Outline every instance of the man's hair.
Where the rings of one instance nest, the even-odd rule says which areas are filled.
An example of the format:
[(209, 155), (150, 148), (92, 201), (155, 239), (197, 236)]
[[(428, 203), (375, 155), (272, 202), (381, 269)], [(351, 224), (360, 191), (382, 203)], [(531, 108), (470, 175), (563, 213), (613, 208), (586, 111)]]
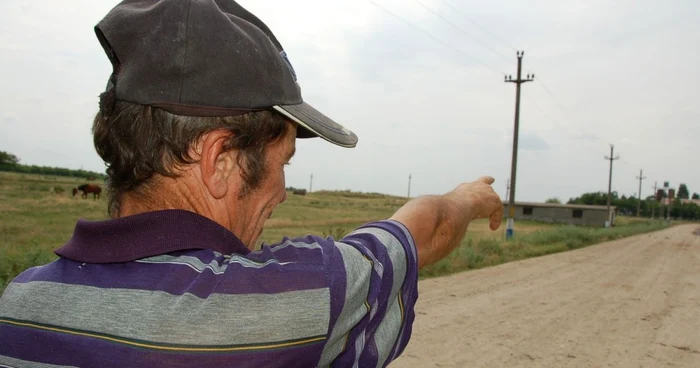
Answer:
[(155, 174), (170, 177), (177, 177), (176, 168), (196, 162), (190, 155), (190, 149), (204, 134), (218, 129), (225, 129), (233, 134), (225, 146), (226, 150), (239, 150), (238, 164), (241, 168), (244, 184), (241, 196), (261, 186), (268, 169), (265, 163), (266, 148), (283, 137), (289, 126), (284, 117), (271, 110), (247, 113), (242, 115), (222, 117), (195, 117), (175, 115), (161, 109), (150, 106), (121, 101), (117, 101), (108, 115), (101, 108), (94, 120), (92, 131), (96, 150), (107, 166), (109, 203), (108, 211), (113, 217), (119, 214), (121, 197), (124, 193), (133, 192), (144, 198), (150, 198), (149, 183)]

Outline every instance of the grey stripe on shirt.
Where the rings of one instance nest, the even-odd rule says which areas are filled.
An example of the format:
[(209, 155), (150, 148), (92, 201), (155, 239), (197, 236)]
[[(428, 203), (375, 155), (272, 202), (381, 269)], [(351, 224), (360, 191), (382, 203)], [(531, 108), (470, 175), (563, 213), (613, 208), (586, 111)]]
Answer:
[(341, 254), (347, 277), (346, 286), (345, 299), (342, 310), (327, 342), (319, 362), (319, 367), (326, 367), (342, 352), (347, 340), (347, 334), (365, 315), (367, 311), (365, 304), (369, 290), (370, 281), (372, 269), (372, 265), (358, 250), (351, 246), (337, 241), (336, 246)]
[(35, 362), (28, 361), (9, 357), (0, 355), (0, 367), (8, 367), (15, 368), (13, 367), (21, 368), (19, 367), (26, 368), (76, 368), (75, 366), (71, 366), (57, 365)]
[(383, 321), (380, 324), (374, 337), (375, 346), (377, 347), (378, 361), (378, 367), (382, 367), (387, 359), (390, 352), (398, 337), (403, 320), (403, 316), (396, 298), (401, 296), (399, 294), (404, 281), (407, 267), (406, 262), (406, 253), (403, 246), (392, 234), (387, 231), (382, 229), (369, 227), (354, 231), (353, 234), (370, 234), (376, 237), (381, 243), (386, 245), (387, 251), (393, 267), (393, 282), (389, 302), (388, 310)]
[(295, 291), (273, 294), (213, 294), (205, 300), (191, 294), (173, 295), (165, 292), (130, 289), (105, 289), (89, 286), (35, 281), (27, 283), (11, 283), (5, 291), (0, 305), (1, 317), (35, 322), (153, 342), (191, 345), (194, 340), (199, 345), (231, 345), (264, 343), (307, 338), (326, 334), (330, 317), (329, 292), (328, 288)]

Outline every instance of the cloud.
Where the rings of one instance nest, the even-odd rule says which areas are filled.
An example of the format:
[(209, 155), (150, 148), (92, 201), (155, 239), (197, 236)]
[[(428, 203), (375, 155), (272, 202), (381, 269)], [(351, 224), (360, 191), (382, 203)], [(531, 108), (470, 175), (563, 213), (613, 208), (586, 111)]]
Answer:
[(18, 122), (17, 118), (13, 116), (3, 116), (2, 121), (4, 125), (8, 125), (9, 126), (17, 124)]
[(550, 146), (545, 140), (535, 133), (526, 133), (521, 136), (519, 143), (519, 147), (524, 150), (541, 151), (545, 151), (549, 150)]
[(573, 138), (578, 140), (593, 141), (599, 141), (600, 139), (596, 134), (588, 133), (584, 134), (580, 134), (573, 136)]
[[(287, 172), (288, 185), (305, 187), (313, 171), (315, 188), (349, 189), (405, 195), (407, 174), (413, 174), (413, 194), (437, 193), (484, 174), (495, 176), (498, 190), (509, 174), (515, 90), (498, 71), (515, 74), (516, 60), (511, 46), (526, 50), (522, 73), (536, 73), (537, 80), (522, 87), (520, 142), (521, 154), (518, 165), (518, 200), (542, 200), (549, 197), (570, 198), (587, 191), (607, 189), (607, 162), (602, 159), (612, 142), (625, 158), (615, 163), (613, 190), (627, 194), (637, 190), (636, 176), (642, 167), (649, 181), (686, 182), (692, 192), (700, 188), (700, 171), (688, 169), (700, 154), (696, 141), (700, 131), (698, 101), (700, 91), (687, 81), (700, 80), (700, 53), (686, 45), (700, 44), (700, 24), (695, 20), (700, 2), (681, 0), (666, 4), (650, 0), (619, 2), (595, 0), (573, 4), (554, 0), (469, 2), (454, 0), (449, 3), (507, 42), (498, 41), (437, 0), (421, 1), (498, 52), (489, 51), (413, 2), (382, 0), (381, 5), (450, 46), (446, 46), (365, 1), (263, 1), (241, 0), (242, 4), (266, 22), (284, 45), (299, 76), (304, 99), (359, 134), (359, 147), (348, 151), (317, 140), (300, 140), (297, 155)], [(97, 108), (97, 95), (103, 90), (111, 68), (91, 29), (107, 12), (115, 2), (72, 0), (70, 6), (51, 0), (27, 2), (0, 1), (0, 126), (0, 147), (23, 158), (29, 164), (105, 169), (94, 151), (90, 134), (91, 120)], [(81, 17), (71, 14), (80, 7)], [(543, 183), (541, 177), (556, 177)], [(470, 58), (486, 63), (488, 69)]]

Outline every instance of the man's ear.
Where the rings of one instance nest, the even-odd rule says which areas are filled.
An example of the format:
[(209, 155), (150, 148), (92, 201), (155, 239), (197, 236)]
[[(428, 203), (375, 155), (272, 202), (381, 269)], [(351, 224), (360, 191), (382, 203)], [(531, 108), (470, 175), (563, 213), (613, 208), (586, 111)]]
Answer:
[(231, 137), (231, 133), (224, 130), (216, 130), (206, 134), (201, 141), (200, 169), (203, 182), (212, 197), (218, 199), (224, 197), (231, 188), (231, 177), (237, 169), (237, 158), (236, 151), (228, 151), (224, 148)]

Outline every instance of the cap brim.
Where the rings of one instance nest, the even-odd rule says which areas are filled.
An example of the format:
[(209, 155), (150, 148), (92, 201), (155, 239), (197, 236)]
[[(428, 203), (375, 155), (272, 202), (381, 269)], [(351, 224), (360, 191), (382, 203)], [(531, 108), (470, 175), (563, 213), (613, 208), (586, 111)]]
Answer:
[(305, 102), (295, 105), (278, 105), (273, 107), (276, 111), (282, 114), (298, 124), (300, 128), (297, 135), (298, 138), (320, 137), (332, 143), (342, 147), (351, 148), (355, 147), (358, 141), (358, 137), (351, 131), (339, 124), (335, 122)]

